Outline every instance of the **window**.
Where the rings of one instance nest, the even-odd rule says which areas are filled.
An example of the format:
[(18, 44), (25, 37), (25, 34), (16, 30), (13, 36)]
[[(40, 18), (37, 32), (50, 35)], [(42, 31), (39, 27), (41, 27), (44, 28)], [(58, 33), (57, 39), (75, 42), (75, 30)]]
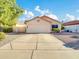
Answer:
[(58, 25), (52, 25), (52, 28), (58, 28)]

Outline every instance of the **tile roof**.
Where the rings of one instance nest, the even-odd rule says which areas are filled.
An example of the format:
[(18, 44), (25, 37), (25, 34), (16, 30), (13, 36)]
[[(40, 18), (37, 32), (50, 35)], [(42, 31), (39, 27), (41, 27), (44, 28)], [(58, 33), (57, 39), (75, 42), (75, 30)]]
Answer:
[[(54, 21), (59, 22), (57, 23), (62, 23), (58, 21), (47, 16), (43, 16), (39, 17), (38, 16), (30, 20), (24, 22), (28, 22), (33, 20), (37, 18), (39, 18), (51, 23)], [(51, 20), (48, 20), (49, 19)]]
[(75, 20), (73, 21), (67, 22), (62, 25), (66, 26), (73, 25), (78, 25), (79, 24), (79, 20)]
[(48, 20), (52, 22), (53, 21), (57, 21), (55, 22), (62, 23), (58, 21), (49, 17), (44, 15), (44, 16), (41, 17), (41, 18), (46, 20), (49, 19), (51, 20)]

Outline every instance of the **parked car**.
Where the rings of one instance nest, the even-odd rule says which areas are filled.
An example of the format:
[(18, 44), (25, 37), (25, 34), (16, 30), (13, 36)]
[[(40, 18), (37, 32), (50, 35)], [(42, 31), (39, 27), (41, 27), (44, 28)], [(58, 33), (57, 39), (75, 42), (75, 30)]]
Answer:
[(65, 32), (69, 32), (71, 33), (73, 32), (69, 30), (65, 30)]

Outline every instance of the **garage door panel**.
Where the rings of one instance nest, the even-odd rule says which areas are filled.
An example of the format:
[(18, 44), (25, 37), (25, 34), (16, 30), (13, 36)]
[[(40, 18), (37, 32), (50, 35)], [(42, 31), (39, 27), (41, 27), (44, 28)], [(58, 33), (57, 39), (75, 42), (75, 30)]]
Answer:
[(26, 32), (29, 33), (39, 33), (50, 32), (51, 27), (50, 26), (42, 25), (33, 25), (28, 27)]
[[(28, 24), (28, 28), (25, 28), (28, 30), (25, 32), (30, 33), (42, 33), (46, 32), (47, 33), (51, 32), (51, 23), (48, 22), (44, 20), (40, 19), (34, 19), (34, 20), (29, 22)], [(38, 22), (38, 20), (39, 20), (39, 21)]]

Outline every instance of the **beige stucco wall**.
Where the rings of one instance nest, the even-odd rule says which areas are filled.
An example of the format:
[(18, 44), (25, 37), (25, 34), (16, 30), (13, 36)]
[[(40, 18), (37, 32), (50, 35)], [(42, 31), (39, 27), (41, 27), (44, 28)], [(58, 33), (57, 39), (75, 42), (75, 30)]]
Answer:
[[(29, 33), (42, 33), (40, 32), (50, 33), (51, 31), (51, 23), (48, 22), (44, 20), (39, 19), (41, 18), (35, 18), (37, 19), (27, 22), (26, 32)], [(39, 20), (39, 21), (38, 22), (38, 20)]]
[(61, 23), (59, 23), (54, 21), (52, 24), (58, 24), (58, 28), (61, 30)]
[(26, 25), (18, 25), (18, 24), (15, 26), (13, 26), (13, 32), (18, 33), (22, 33), (26, 32)]
[[(61, 23), (54, 20), (52, 22), (52, 26), (54, 24), (58, 24), (58, 27), (61, 31)], [(49, 18), (48, 20), (50, 20)]]
[(64, 26), (66, 31), (67, 30), (74, 32), (78, 32), (79, 34), (79, 25), (70, 25), (68, 26)]

